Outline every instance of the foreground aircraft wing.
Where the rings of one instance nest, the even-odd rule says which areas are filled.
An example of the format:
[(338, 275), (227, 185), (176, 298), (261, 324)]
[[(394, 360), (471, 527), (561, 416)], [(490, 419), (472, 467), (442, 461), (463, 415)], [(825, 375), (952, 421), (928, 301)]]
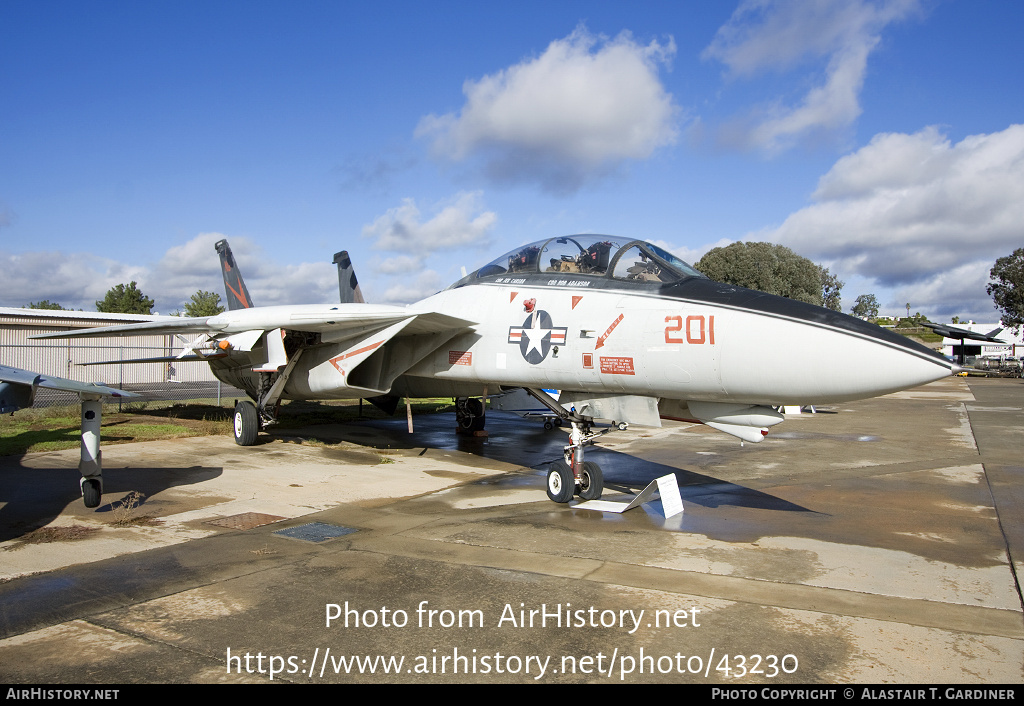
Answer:
[(101, 456), (99, 447), (103, 398), (111, 397), (124, 398), (135, 398), (139, 395), (96, 383), (85, 383), (58, 377), (39, 374), (31, 371), (0, 365), (0, 413), (12, 413), (16, 410), (32, 406), (37, 388), (55, 389), (79, 394), (82, 408), (82, 420), (79, 471), (82, 475), (80, 486), (86, 507), (93, 508), (99, 505), (102, 494), (102, 475)]
[(97, 383), (85, 383), (58, 377), (39, 374), (31, 371), (0, 365), (0, 413), (5, 414), (31, 406), (34, 400), (36, 389), (43, 388), (77, 393), (85, 397), (120, 397), (129, 398), (138, 397), (137, 394), (124, 391)]

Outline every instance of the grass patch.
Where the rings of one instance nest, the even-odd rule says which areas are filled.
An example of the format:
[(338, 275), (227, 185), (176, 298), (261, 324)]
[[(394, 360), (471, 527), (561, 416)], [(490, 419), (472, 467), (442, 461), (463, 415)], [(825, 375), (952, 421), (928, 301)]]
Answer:
[[(141, 408), (118, 411), (116, 404), (104, 405), (101, 430), (101, 445), (231, 433), (230, 410), (201, 404), (196, 408), (174, 405), (164, 409)], [(54, 407), (22, 409), (12, 415), (0, 416), (0, 456), (78, 448), (81, 442), (81, 413), (79, 407)]]
[[(116, 402), (103, 407), (100, 445), (203, 436), (232, 434), (232, 407), (217, 406), (211, 399), (184, 402), (150, 402), (121, 405), (120, 411)], [(0, 456), (78, 448), (81, 441), (81, 411), (78, 405), (26, 409), (0, 418)], [(282, 404), (275, 429), (296, 429), (325, 424), (338, 424), (367, 419), (385, 419), (390, 417), (368, 402), (363, 402), (361, 411), (358, 400), (335, 401), (287, 401)], [(412, 405), (412, 412), (417, 415), (454, 411), (454, 405), (450, 398), (417, 399)], [(399, 404), (394, 416), (404, 416), (404, 404)], [(302, 443), (312, 443), (304, 438)]]

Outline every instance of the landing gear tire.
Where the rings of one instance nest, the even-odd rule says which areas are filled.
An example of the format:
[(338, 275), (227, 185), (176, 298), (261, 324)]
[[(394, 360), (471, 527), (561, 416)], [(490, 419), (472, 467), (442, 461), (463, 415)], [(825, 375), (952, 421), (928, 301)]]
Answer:
[(96, 479), (84, 479), (82, 482), (82, 489), (84, 505), (88, 508), (94, 508), (99, 506), (101, 501), (102, 491), (101, 482)]
[(595, 500), (601, 497), (603, 490), (603, 472), (598, 464), (591, 462), (584, 462), (580, 482), (579, 493), (579, 497), (584, 500)]
[(233, 430), (235, 443), (241, 446), (250, 446), (255, 444), (260, 427), (259, 416), (256, 406), (250, 401), (241, 401), (236, 404), (233, 420)]
[(550, 420), (546, 420), (544, 423), (544, 427), (545, 429), (550, 431), (550, 430), (554, 429), (554, 423)]
[(557, 503), (567, 503), (572, 499), (575, 488), (575, 483), (572, 471), (568, 464), (563, 461), (556, 461), (549, 466), (547, 481), (547, 492), (549, 499)]
[(467, 433), (471, 433), (484, 430), (485, 426), (485, 413), (483, 400), (478, 398), (468, 398), (465, 403), (464, 409), (466, 413), (461, 413), (457, 412), (457, 420), (460, 431)]

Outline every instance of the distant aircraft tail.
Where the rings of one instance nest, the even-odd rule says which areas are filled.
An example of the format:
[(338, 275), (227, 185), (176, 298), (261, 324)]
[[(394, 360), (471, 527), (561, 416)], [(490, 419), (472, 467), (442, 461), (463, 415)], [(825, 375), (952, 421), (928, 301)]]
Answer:
[(222, 239), (215, 244), (215, 248), (220, 257), (222, 272), (226, 290), (228, 309), (233, 310), (251, 308), (253, 304), (249, 294), (234, 259), (229, 245), (226, 239)]
[(365, 302), (357, 281), (352, 264), (347, 251), (340, 251), (334, 255), (333, 261), (337, 266), (338, 270), (340, 299), (341, 303), (363, 303)]

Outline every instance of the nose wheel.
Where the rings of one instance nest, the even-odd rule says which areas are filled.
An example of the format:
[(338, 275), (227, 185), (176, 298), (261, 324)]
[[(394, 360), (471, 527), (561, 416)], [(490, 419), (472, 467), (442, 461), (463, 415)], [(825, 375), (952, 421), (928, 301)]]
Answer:
[(552, 463), (549, 468), (547, 479), (547, 496), (556, 503), (567, 503), (572, 499), (575, 488), (575, 481), (571, 469), (563, 459)]
[(598, 464), (591, 462), (584, 462), (579, 482), (578, 491), (579, 497), (584, 500), (595, 500), (601, 497), (603, 490), (603, 472)]
[(584, 462), (582, 470), (578, 479), (574, 477), (571, 467), (563, 460), (558, 460), (549, 466), (547, 477), (547, 494), (550, 500), (559, 503), (568, 503), (575, 493), (584, 501), (599, 499), (603, 491), (603, 472), (598, 464), (591, 462)]

